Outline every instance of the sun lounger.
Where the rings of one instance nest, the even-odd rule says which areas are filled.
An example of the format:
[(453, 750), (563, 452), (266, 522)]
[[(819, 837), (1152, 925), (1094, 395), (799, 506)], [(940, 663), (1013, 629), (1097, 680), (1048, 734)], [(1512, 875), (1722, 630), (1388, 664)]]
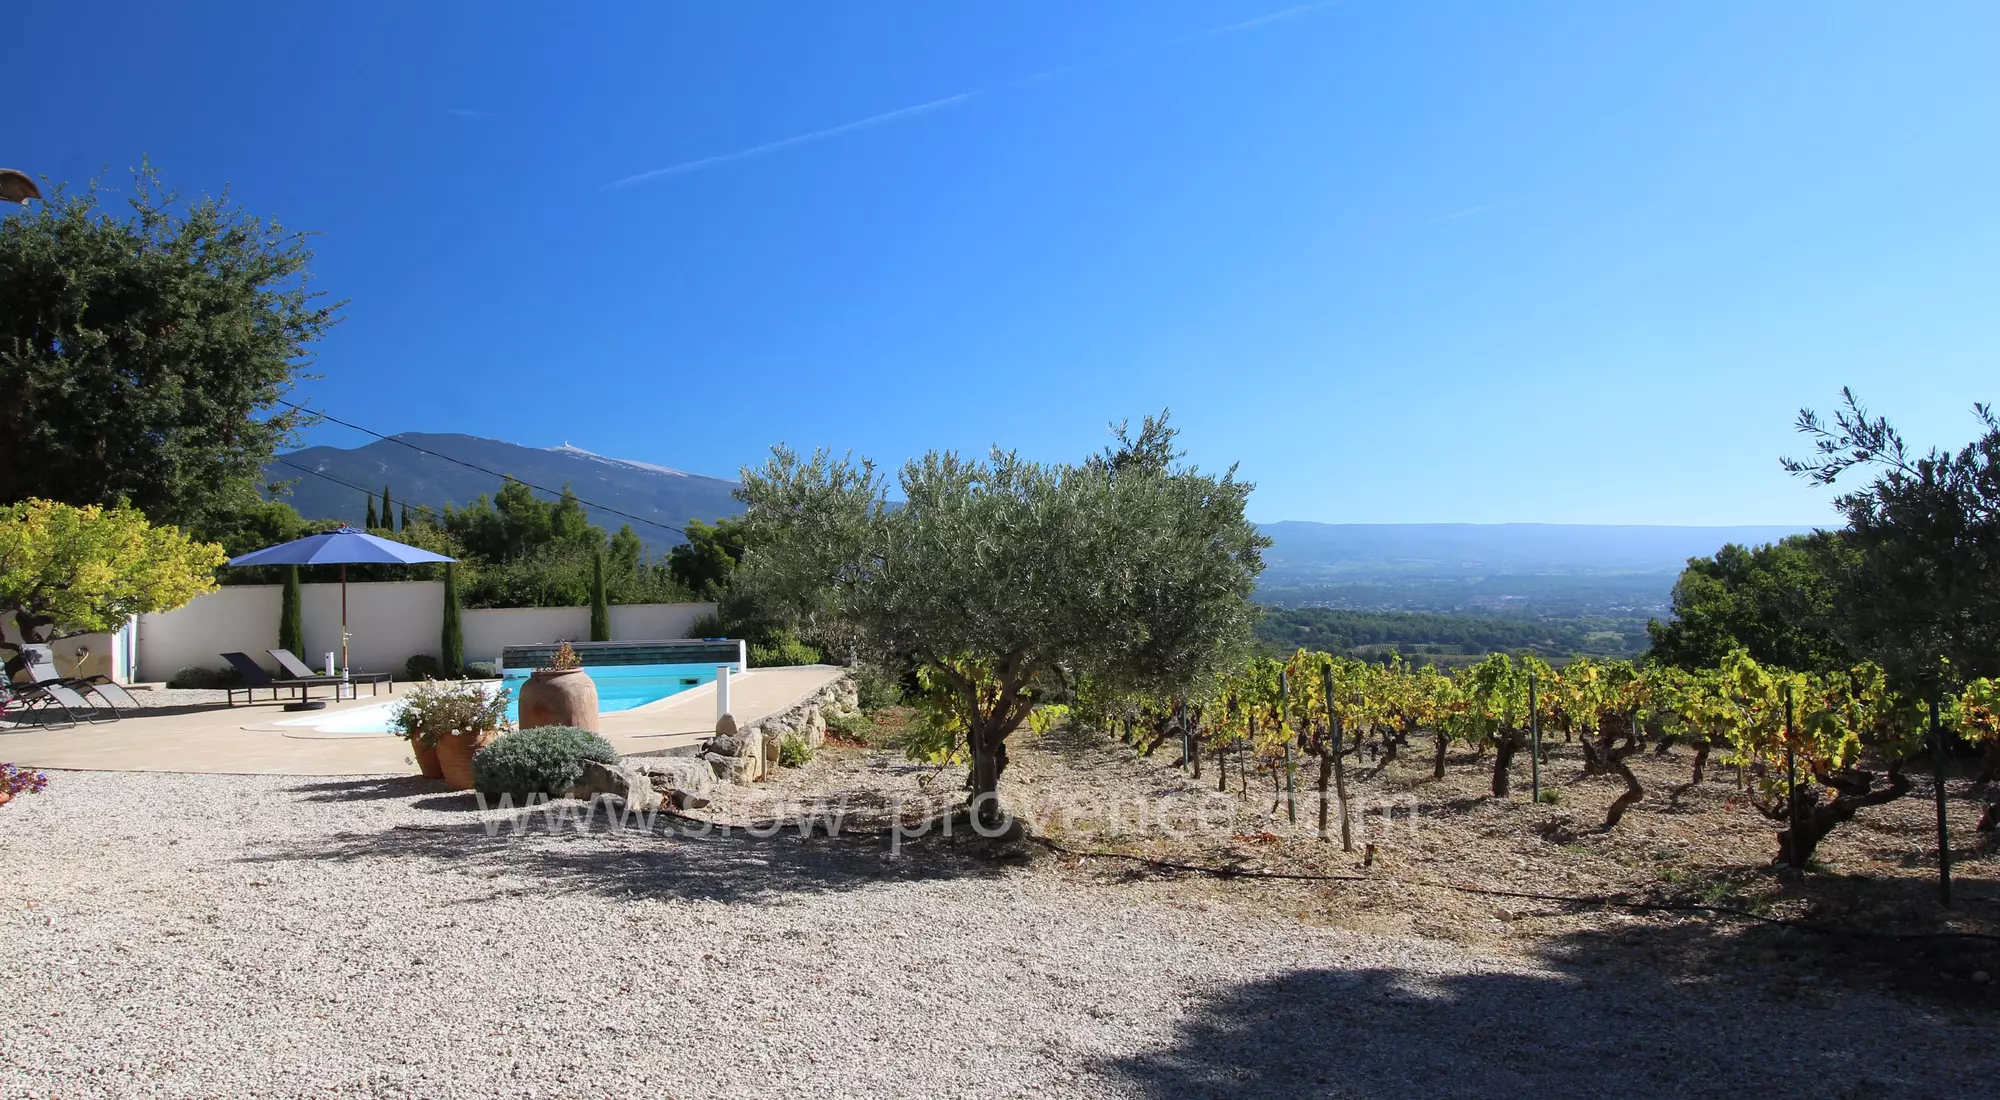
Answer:
[(24, 704), (27, 712), (32, 713), (53, 708), (62, 710), (68, 726), (76, 726), (78, 711), (85, 711), (92, 723), (116, 721), (116, 713), (109, 719), (97, 716), (100, 710), (70, 688), (60, 683), (43, 684), (37, 683), (8, 683), (0, 686), (4, 690), (7, 702)]
[(227, 689), (227, 700), (234, 706), (236, 692), (243, 692), (246, 702), (254, 702), (254, 691), (261, 688), (271, 690), (273, 702), (278, 698), (279, 691), (295, 691), (301, 701), (307, 699), (311, 686), (333, 685), (338, 700), (342, 681), (337, 677), (313, 676), (282, 679), (274, 678), (248, 655), (240, 652), (220, 654), (240, 673), (242, 684)]
[(56, 671), (52, 648), (38, 643), (22, 646), (22, 655), (26, 663), (30, 678), (38, 685), (60, 684), (79, 694), (97, 696), (116, 718), (121, 715), (121, 709), (138, 709), (139, 703), (122, 686), (102, 675), (85, 678), (77, 677), (63, 677)]
[[(278, 664), (282, 670), (294, 678), (310, 678), (318, 675), (299, 658), (288, 650), (280, 648), (266, 651)], [(346, 683), (357, 686), (353, 693), (358, 699), (358, 685), (364, 683), (371, 685), (371, 696), (379, 694), (378, 684), (388, 683), (393, 695), (393, 679), (390, 673), (373, 673), (350, 670), (341, 679)]]

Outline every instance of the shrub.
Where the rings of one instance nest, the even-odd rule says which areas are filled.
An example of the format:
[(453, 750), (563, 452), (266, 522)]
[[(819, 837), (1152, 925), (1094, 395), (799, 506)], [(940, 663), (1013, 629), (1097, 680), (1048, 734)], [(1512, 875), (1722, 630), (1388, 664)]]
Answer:
[(779, 762), (784, 767), (801, 767), (812, 759), (813, 751), (805, 739), (797, 734), (787, 734), (781, 739)]
[(698, 616), (688, 627), (686, 637), (693, 639), (720, 638), (727, 636), (721, 617), (712, 611)]
[(864, 712), (871, 713), (899, 704), (902, 700), (901, 686), (896, 677), (887, 670), (871, 665), (860, 665), (852, 670), (856, 684), (859, 708)]
[(178, 670), (167, 682), (168, 688), (181, 689), (223, 689), (241, 685), (241, 675), (234, 668), (216, 669), (197, 666), (190, 666)]
[(555, 670), (567, 670), (581, 667), (582, 663), (580, 656), (576, 653), (569, 641), (563, 640), (550, 658), (549, 668)]
[(1552, 805), (1560, 805), (1562, 801), (1562, 791), (1554, 789), (1545, 789), (1540, 792), (1538, 799), (1541, 803)]
[(442, 736), (506, 728), (507, 689), (494, 690), (483, 684), (426, 682), (414, 688), (391, 713), (392, 726), (404, 735), (432, 745)]
[(439, 680), (444, 678), (443, 667), (439, 659), (431, 655), (419, 654), (410, 657), (405, 666), (406, 678), (413, 681)]
[(499, 679), (503, 677), (503, 673), (497, 662), (483, 661), (467, 663), (463, 669), (463, 676), (469, 679)]
[(473, 760), (474, 786), (478, 791), (494, 795), (506, 794), (522, 798), (539, 793), (561, 798), (582, 778), (584, 761), (590, 760), (613, 765), (620, 759), (609, 743), (597, 734), (568, 726), (544, 726), (507, 733), (476, 753)]
[(819, 664), (823, 658), (818, 650), (799, 641), (797, 637), (789, 632), (782, 632), (774, 636), (770, 645), (754, 644), (748, 647), (751, 667), (775, 667)]

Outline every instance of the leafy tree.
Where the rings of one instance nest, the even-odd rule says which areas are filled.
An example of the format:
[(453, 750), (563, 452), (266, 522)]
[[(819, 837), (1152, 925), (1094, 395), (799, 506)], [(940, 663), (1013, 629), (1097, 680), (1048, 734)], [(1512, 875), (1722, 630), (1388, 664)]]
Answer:
[(445, 563), (444, 568), (443, 615), (441, 631), (441, 664), (446, 676), (459, 676), (466, 663), (461, 616), (461, 603), (456, 563)]
[[(225, 560), (220, 546), (194, 541), (172, 526), (154, 526), (136, 509), (74, 506), (41, 499), (0, 508), (0, 616), (11, 618), (21, 641), (39, 643), (66, 636), (112, 630), (131, 615), (173, 609), (215, 588), (214, 571)], [(0, 640), (0, 650), (11, 654), (6, 666), (11, 673), (20, 666), (20, 643)]]
[(612, 640), (604, 580), (604, 556), (601, 550), (593, 555), (590, 594), (590, 636), (592, 641), (602, 642)]
[(818, 452), (806, 460), (780, 445), (763, 468), (743, 472), (748, 579), (787, 603), (799, 620), (840, 620), (875, 652), (907, 655), (941, 682), (965, 729), (971, 806), (982, 824), (998, 825), (997, 785), (1007, 763), (1006, 740), (1041, 696), (1084, 682), (1169, 695), (1210, 675), (1247, 651), (1254, 609), (1249, 600), (1267, 542), (1243, 516), (1251, 485), (1181, 465), (1164, 417), (1148, 420), (1137, 438), (1120, 427), (1120, 447), (1077, 466), (1039, 464), (996, 448), (984, 463), (936, 451), (905, 465), (899, 479), (905, 502), (892, 509), (872, 465)]
[(691, 591), (707, 599), (717, 599), (727, 591), (744, 554), (744, 522), (737, 518), (724, 518), (712, 526), (696, 519), (689, 521), (685, 530), (686, 542), (671, 549), (667, 557), (667, 567), (674, 578)]
[(295, 565), (283, 566), (284, 572), (279, 631), (279, 647), (301, 655), (304, 649), (303, 638), (299, 568)]
[(104, 194), (94, 182), (79, 195), (57, 188), (37, 210), (0, 220), (0, 416), (0, 434), (11, 454), (0, 466), (0, 502), (38, 498), (73, 504), (131, 505), (152, 520), (202, 530), (210, 514), (251, 506), (260, 470), (294, 437), (303, 414), (279, 404), (338, 309), (309, 288), (307, 236), (246, 214), (225, 195), (186, 201), (163, 186), (149, 164), (136, 171), (129, 215), (121, 218), (100, 207)]
[(1827, 486), (1856, 466), (1876, 471), (1874, 481), (1835, 500), (1849, 522), (1848, 539), (1857, 555), (1843, 618), (1855, 652), (1875, 660), (1903, 682), (1937, 690), (1942, 660), (1960, 677), (2000, 676), (2000, 422), (1986, 405), (1973, 406), (1984, 434), (1955, 453), (1934, 449), (1918, 457), (1885, 418), (1869, 416), (1851, 390), (1842, 389), (1842, 406), (1830, 427), (1810, 410), (1802, 410), (1797, 427), (1816, 441), (1814, 458), (1782, 461), (1788, 471)]
[(1654, 660), (1688, 670), (1713, 669), (1733, 650), (1744, 649), (1758, 661), (1794, 669), (1825, 671), (1853, 663), (1843, 636), (1842, 607), (1855, 557), (1844, 532), (1816, 532), (1753, 548), (1727, 544), (1711, 557), (1691, 559), (1674, 587), (1672, 621), (1648, 623)]

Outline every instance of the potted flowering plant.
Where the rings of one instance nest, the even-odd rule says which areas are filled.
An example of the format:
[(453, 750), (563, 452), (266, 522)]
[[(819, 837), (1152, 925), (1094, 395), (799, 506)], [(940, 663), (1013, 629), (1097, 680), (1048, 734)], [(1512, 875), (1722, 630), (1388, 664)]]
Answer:
[(18, 794), (39, 792), (47, 785), (47, 776), (35, 770), (23, 769), (12, 763), (0, 763), (0, 806), (9, 802)]
[(598, 730), (599, 697), (595, 683), (583, 669), (581, 659), (569, 642), (563, 641), (553, 655), (549, 667), (535, 670), (521, 689), (520, 724), (523, 729), (545, 726), (567, 726), (594, 732)]
[(426, 749), (434, 756), (438, 774), (452, 790), (473, 789), (472, 760), (475, 753), (505, 730), (509, 691), (474, 682), (443, 683), (427, 682), (414, 688), (392, 714), (393, 726), (411, 740), (421, 762)]

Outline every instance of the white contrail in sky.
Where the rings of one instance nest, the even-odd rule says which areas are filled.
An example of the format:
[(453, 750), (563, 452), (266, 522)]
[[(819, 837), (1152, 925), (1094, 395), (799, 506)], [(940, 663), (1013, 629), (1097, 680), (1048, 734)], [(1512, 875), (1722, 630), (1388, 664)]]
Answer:
[(1092, 61), (1039, 73), (897, 109), (834, 126), (733, 151), (692, 160), (632, 175), (604, 185), (604, 189), (614, 189), (706, 169), (844, 135), (849, 133), (963, 104), (970, 100), (1146, 50), (1257, 28), (1341, 3), (1347, 0), (1318, 0), (1250, 19), (1194, 32)]

